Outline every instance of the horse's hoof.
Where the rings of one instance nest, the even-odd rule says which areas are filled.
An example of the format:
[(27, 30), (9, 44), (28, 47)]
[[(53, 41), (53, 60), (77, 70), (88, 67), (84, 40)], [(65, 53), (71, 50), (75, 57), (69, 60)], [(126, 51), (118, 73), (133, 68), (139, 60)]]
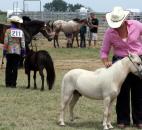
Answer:
[(26, 89), (29, 89), (31, 87), (27, 86)]
[(111, 126), (107, 126), (110, 128), (108, 129), (113, 129), (115, 127)]
[(108, 130), (110, 129), (106, 126), (104, 126), (104, 130)]
[(107, 125), (109, 129), (113, 129), (114, 128), (111, 124), (110, 122), (108, 125)]
[(62, 122), (58, 125), (63, 126), (65, 126), (65, 124), (66, 123)]

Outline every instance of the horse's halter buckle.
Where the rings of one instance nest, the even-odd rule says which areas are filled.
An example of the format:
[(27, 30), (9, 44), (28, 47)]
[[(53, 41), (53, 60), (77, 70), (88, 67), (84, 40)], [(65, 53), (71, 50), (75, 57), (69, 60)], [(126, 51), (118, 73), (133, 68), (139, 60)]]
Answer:
[(44, 25), (44, 26), (40, 29), (46, 31), (47, 24), (45, 22)]
[(42, 26), (41, 30), (45, 31), (47, 35), (49, 35), (47, 29), (47, 25), (45, 21), (43, 28)]
[(47, 25), (48, 24), (44, 23), (44, 27), (47, 27)]

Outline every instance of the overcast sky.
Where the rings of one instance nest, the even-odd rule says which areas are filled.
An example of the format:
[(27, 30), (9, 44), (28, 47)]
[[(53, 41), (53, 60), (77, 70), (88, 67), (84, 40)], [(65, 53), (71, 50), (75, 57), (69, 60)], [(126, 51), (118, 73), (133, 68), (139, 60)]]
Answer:
[[(67, 2), (67, 3), (76, 4), (78, 3), (91, 8), (95, 11), (98, 12), (104, 12), (111, 11), (114, 6), (121, 6), (126, 9), (130, 9), (131, 8), (136, 9), (140, 9), (141, 12), (142, 10), (142, 0), (63, 0)], [(18, 6), (20, 9), (23, 9), (23, 4), (23, 0), (0, 0), (0, 10), (5, 11), (9, 9), (13, 9), (13, 6), (16, 7)], [(39, 11), (40, 9), (40, 2), (36, 1), (31, 2), (27, 1), (24, 2), (25, 4), (25, 9), (31, 11)], [(43, 6), (44, 4), (52, 1), (53, 0), (51, 0), (41, 0), (41, 8), (43, 11)]]

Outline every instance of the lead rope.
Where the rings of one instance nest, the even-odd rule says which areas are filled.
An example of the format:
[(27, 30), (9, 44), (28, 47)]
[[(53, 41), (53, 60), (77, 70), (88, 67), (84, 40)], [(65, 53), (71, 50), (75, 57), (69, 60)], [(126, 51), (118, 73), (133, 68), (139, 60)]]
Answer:
[(140, 72), (137, 66), (136, 66), (130, 57), (131, 56), (128, 56), (129, 60), (130, 60), (137, 70), (139, 76), (141, 76), (141, 70)]

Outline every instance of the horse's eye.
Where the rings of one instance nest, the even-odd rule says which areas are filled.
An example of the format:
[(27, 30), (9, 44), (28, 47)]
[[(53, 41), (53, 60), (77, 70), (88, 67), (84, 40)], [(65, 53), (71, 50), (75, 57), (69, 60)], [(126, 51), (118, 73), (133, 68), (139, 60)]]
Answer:
[(139, 66), (142, 64), (138, 63), (136, 64)]

